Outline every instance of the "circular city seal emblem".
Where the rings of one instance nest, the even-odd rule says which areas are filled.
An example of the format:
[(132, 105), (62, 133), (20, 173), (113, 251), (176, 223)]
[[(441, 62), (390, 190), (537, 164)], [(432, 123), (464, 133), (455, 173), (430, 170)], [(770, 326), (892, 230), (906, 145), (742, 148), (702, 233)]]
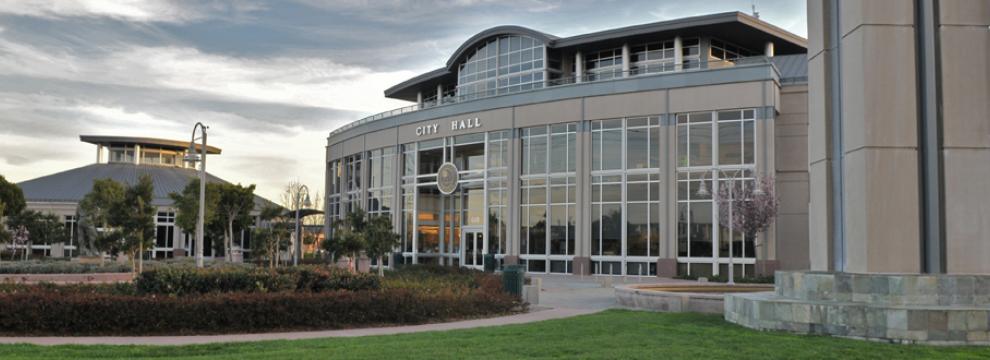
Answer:
[(453, 193), (456, 190), (458, 181), (459, 180), (457, 167), (452, 163), (446, 162), (439, 167), (437, 175), (437, 186), (440, 192), (446, 195)]

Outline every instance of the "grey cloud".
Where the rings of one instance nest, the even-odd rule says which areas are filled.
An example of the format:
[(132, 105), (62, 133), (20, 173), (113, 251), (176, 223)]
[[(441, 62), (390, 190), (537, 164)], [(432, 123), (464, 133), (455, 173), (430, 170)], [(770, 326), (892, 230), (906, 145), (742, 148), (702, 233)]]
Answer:
[[(4, 94), (9, 106), (15, 107), (0, 115), (3, 122), (13, 124), (0, 130), (30, 135), (71, 132), (81, 130), (86, 120), (99, 122), (103, 120), (97, 117), (89, 117), (67, 109), (80, 106), (92, 105), (108, 107), (119, 107), (126, 111), (143, 112), (164, 119), (172, 119), (177, 124), (185, 124), (198, 115), (207, 114), (226, 114), (231, 116), (217, 117), (225, 125), (263, 133), (288, 134), (296, 127), (310, 131), (329, 131), (336, 122), (357, 120), (363, 115), (355, 111), (277, 103), (255, 102), (224, 98), (196, 91), (141, 87), (16, 76), (0, 76), (0, 94)], [(19, 105), (10, 105), (14, 101), (18, 101)]]

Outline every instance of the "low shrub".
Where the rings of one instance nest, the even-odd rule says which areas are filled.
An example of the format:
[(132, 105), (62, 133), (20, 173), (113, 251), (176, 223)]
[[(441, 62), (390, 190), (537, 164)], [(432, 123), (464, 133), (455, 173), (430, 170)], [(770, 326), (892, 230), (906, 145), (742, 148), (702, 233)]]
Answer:
[(317, 267), (280, 268), (275, 270), (249, 267), (226, 267), (205, 269), (177, 266), (156, 268), (139, 274), (134, 282), (137, 291), (146, 294), (162, 294), (175, 296), (193, 294), (240, 292), (274, 292), (289, 291), (316, 292), (338, 290), (374, 290), (380, 287), (378, 278), (370, 274), (354, 274), (343, 271)]
[(496, 315), (512, 312), (521, 305), (516, 298), (501, 291), (485, 281), (484, 287), (468, 291), (423, 291), (411, 289), (383, 289), (375, 291), (343, 291), (256, 293), (243, 292), (194, 295), (180, 297), (151, 295), (119, 295), (93, 291), (51, 291), (36, 287), (27, 291), (0, 293), (0, 333), (7, 335), (133, 335), (235, 333), (273, 331), (329, 329), (368, 326), (414, 324), (455, 319)]
[[(761, 284), (772, 284), (776, 281), (773, 275), (769, 275), (767, 276), (743, 277), (735, 277), (735, 282), (738, 283)], [(713, 282), (726, 283), (728, 279), (728, 275), (720, 275), (714, 276), (707, 277), (708, 281)], [(700, 276), (694, 275), (679, 275), (674, 277), (675, 279), (690, 280), (696, 280), (700, 278)]]
[(482, 282), (489, 278), (499, 279), (498, 277), (475, 270), (459, 267), (432, 265), (418, 265), (401, 265), (394, 271), (388, 272), (382, 282), (383, 288), (398, 288), (427, 290), (446, 289), (459, 289), (466, 290), (480, 287)]
[(0, 274), (70, 274), (93, 273), (121, 273), (133, 271), (129, 264), (110, 263), (102, 264), (85, 264), (69, 261), (47, 261), (29, 260), (27, 261), (8, 261), (0, 263)]

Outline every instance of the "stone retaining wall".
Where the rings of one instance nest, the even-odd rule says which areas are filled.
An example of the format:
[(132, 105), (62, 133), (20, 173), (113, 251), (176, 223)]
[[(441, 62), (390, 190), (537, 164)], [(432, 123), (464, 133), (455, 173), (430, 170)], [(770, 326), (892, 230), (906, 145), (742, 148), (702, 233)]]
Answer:
[(755, 329), (788, 331), (800, 333), (829, 335), (905, 343), (922, 343), (942, 345), (974, 344), (990, 346), (990, 304), (987, 297), (990, 290), (990, 276), (968, 275), (850, 274), (834, 274), (814, 272), (778, 272), (776, 276), (777, 287), (774, 293), (726, 295), (724, 317), (728, 321)]

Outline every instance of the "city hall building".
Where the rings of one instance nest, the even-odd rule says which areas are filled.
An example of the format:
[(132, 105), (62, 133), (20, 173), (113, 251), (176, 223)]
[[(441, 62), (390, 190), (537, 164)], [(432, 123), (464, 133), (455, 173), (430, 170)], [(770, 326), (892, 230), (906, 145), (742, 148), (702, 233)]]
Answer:
[[(731, 12), (626, 27), (562, 38), (520, 26), (498, 26), (469, 37), (447, 60), (444, 66), (386, 89), (384, 96), (416, 103), (355, 121), (329, 133), (326, 157), (327, 233), (333, 220), (358, 207), (376, 215), (391, 216), (402, 239), (395, 259), (408, 263), (430, 263), (481, 268), (487, 253), (503, 264), (521, 264), (534, 273), (667, 276), (725, 274), (730, 263), (744, 276), (770, 274), (777, 269), (808, 269), (807, 40), (746, 14)], [(773, 178), (780, 205), (775, 224), (753, 239), (718, 224), (719, 205), (712, 197), (724, 183), (752, 182)]]

